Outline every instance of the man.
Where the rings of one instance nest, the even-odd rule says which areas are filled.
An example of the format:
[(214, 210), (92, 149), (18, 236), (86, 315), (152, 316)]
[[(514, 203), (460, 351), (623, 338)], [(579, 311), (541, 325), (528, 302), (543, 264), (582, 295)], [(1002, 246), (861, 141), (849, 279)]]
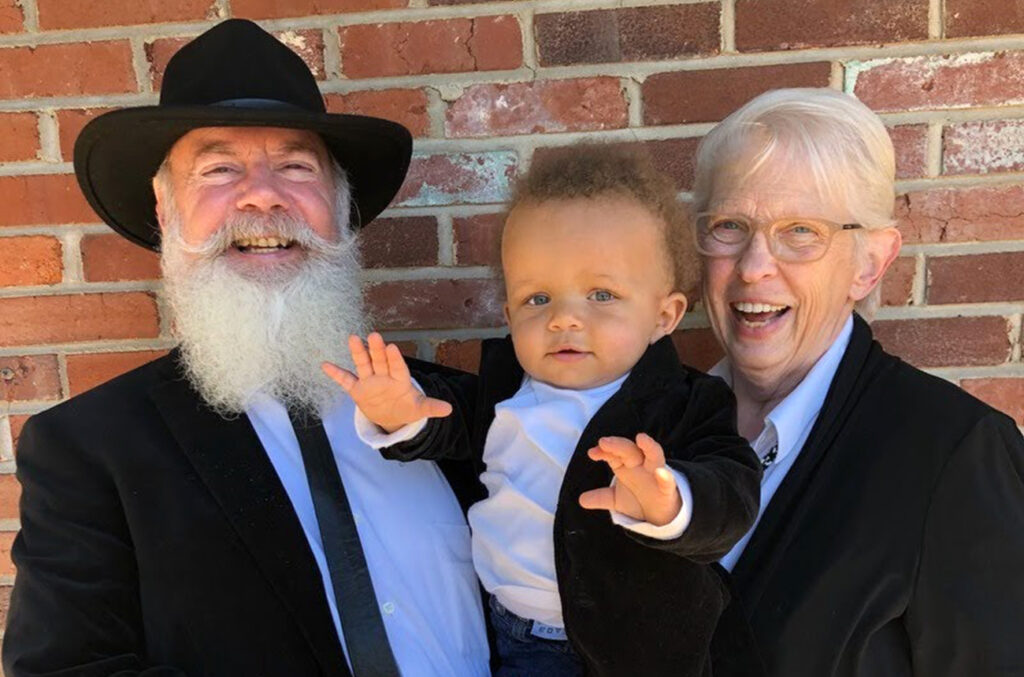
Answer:
[(185, 45), (168, 65), (158, 106), (122, 110), (99, 117), (83, 131), (76, 145), (75, 169), (88, 200), (107, 223), (132, 241), (161, 251), (167, 304), (181, 346), (171, 354), (32, 418), (25, 427), (18, 450), (22, 527), (12, 552), (18, 571), (4, 644), (4, 666), (7, 676), (36, 675), (486, 675), (488, 656), (479, 592), (470, 561), (468, 530), (452, 488), (463, 490), (463, 506), (477, 489), (473, 475), (428, 464), (391, 464), (359, 442), (353, 429), (353, 405), (320, 373), (321, 360), (344, 361), (346, 336), (363, 328), (353, 230), (377, 215), (398, 191), (408, 165), (411, 141), (404, 127), (373, 118), (326, 114), (312, 74), (297, 56), (251, 22), (230, 19)]

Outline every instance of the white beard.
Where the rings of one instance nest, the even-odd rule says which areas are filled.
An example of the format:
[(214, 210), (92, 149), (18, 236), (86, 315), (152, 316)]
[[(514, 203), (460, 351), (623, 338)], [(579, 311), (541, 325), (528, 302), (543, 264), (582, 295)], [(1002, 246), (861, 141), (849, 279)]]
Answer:
[[(167, 227), (163, 241), (161, 260), (164, 277), (164, 293), (181, 351), (181, 358), (188, 380), (214, 410), (225, 416), (241, 414), (256, 394), (269, 395), (293, 411), (307, 415), (317, 414), (340, 393), (340, 388), (320, 371), (323, 360), (350, 366), (347, 339), (350, 334), (365, 335), (362, 297), (358, 276), (360, 268), (354, 235), (345, 228), (338, 244), (326, 242), (302, 222), (289, 217), (237, 216), (199, 247), (189, 247), (180, 238), (180, 215), (172, 204), (161, 214)], [(275, 233), (294, 238), (309, 254), (298, 266), (260, 279), (238, 273), (228, 265), (223, 256), (235, 237)], [(347, 191), (343, 192), (345, 209), (337, 223), (347, 223)]]

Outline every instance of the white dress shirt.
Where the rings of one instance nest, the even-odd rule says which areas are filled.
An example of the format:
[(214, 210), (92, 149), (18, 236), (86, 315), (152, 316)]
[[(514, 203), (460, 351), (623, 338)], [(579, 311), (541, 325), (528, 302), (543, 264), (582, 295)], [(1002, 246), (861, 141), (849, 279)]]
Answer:
[[(777, 404), (765, 418), (762, 432), (751, 443), (752, 448), (762, 458), (777, 444), (777, 458), (765, 471), (762, 479), (759, 512), (754, 525), (719, 562), (730, 572), (742, 554), (769, 503), (798, 456), (816, 421), (830, 386), (852, 335), (853, 320), (851, 315), (833, 343), (793, 391)], [(710, 369), (709, 374), (722, 378), (732, 388), (733, 382), (731, 366), (726, 358)]]
[[(400, 671), (410, 677), (489, 676), (489, 654), (479, 590), (472, 564), (469, 532), (460, 507), (442, 473), (433, 462), (399, 463), (387, 461), (358, 439), (353, 426), (354, 404), (344, 393), (323, 414), (323, 421), (349, 500), (390, 644)], [(319, 568), (328, 605), (347, 658), (347, 652), (299, 446), (285, 408), (275, 400), (263, 396), (245, 410), (290, 499)]]

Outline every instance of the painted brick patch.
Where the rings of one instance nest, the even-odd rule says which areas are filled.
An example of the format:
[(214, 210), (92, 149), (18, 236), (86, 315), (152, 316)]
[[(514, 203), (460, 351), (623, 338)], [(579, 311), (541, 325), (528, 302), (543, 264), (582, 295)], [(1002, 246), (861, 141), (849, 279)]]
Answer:
[(1019, 171), (1024, 170), (1024, 120), (988, 120), (951, 125), (944, 130), (943, 143), (943, 172), (950, 174), (982, 173)]
[(518, 157), (514, 152), (497, 151), (493, 152), (414, 156), (406, 180), (395, 201), (397, 206), (430, 206), (466, 203), (470, 204), (499, 203), (506, 200), (510, 192), (511, 183), (516, 175), (518, 164)]

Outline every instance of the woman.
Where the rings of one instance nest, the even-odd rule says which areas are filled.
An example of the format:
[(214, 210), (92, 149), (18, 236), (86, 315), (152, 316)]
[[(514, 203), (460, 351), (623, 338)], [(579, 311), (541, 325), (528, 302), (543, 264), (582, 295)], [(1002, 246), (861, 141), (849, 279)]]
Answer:
[(704, 268), (704, 304), (726, 358), (712, 371), (730, 383), (737, 397), (740, 432), (750, 440), (764, 467), (761, 514), (755, 527), (721, 562), (732, 574), (738, 608), (750, 623), (769, 674), (789, 677), (922, 675), (975, 677), (1024, 673), (1024, 443), (1012, 420), (949, 384), (901, 362), (874, 343), (866, 320), (877, 306), (879, 281), (899, 251), (900, 235), (893, 225), (894, 157), (890, 140), (878, 117), (853, 98), (829, 89), (777, 90), (758, 97), (718, 125), (700, 145), (694, 194), (697, 242)]

